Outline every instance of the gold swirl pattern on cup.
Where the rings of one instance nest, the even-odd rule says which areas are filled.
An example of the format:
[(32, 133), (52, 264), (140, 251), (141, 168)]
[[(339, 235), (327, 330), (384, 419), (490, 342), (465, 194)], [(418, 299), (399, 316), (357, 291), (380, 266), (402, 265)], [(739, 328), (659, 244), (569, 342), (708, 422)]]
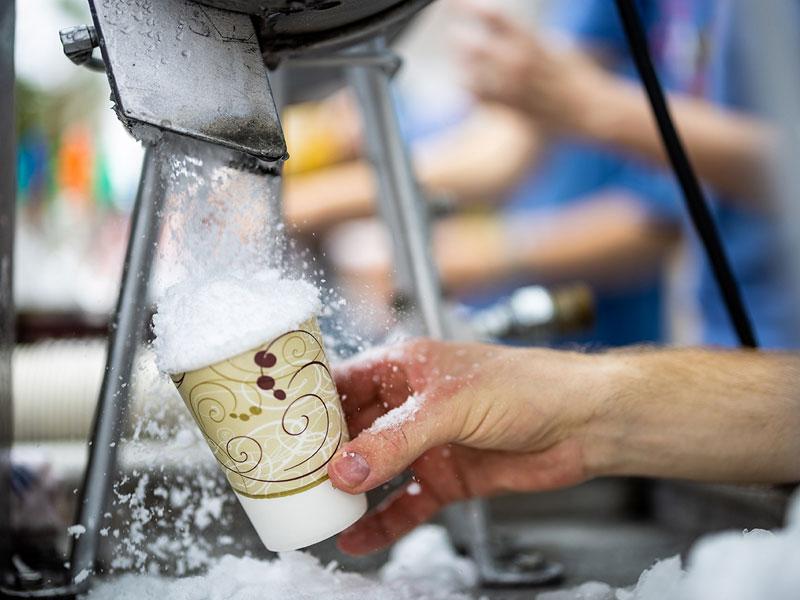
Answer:
[(258, 347), (208, 367), (172, 375), (172, 379), (234, 490), (250, 498), (275, 498), (302, 492), (327, 480), (326, 466), (342, 443), (348, 439), (339, 397), (329, 368), (316, 317), (311, 317), (296, 329), (285, 333)]

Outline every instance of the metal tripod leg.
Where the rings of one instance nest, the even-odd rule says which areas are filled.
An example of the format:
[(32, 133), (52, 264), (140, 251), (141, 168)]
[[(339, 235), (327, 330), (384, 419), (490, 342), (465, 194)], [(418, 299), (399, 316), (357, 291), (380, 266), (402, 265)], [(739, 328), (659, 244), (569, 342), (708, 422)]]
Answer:
[[(421, 315), (425, 333), (433, 338), (442, 339), (446, 338), (439, 281), (430, 259), (428, 227), (424, 204), (418, 189), (406, 147), (402, 138), (390, 87), (390, 75), (380, 66), (349, 66), (348, 76), (361, 104), (367, 148), (379, 179), (379, 210), (391, 233), (396, 268), (397, 286), (401, 292), (414, 300)], [(385, 51), (380, 41), (369, 43), (365, 51), (377, 54)]]
[(4, 576), (10, 567), (12, 551), (11, 520), (11, 466), (10, 453), (13, 437), (12, 425), (11, 360), (15, 339), (15, 314), (13, 294), (13, 266), (16, 177), (16, 152), (14, 124), (14, 60), (15, 4), (14, 0), (0, 4), (0, 164), (4, 165), (0, 171), (0, 583), (4, 582)]
[(82, 580), (85, 586), (95, 566), (99, 541), (99, 532), (113, 484), (120, 438), (127, 419), (131, 374), (136, 351), (142, 341), (148, 312), (147, 291), (160, 225), (160, 216), (165, 190), (161, 176), (157, 149), (147, 145), (136, 201), (131, 219), (130, 233), (118, 301), (109, 336), (106, 367), (94, 419), (89, 456), (79, 503), (77, 522), (87, 529), (73, 544), (71, 556), (71, 580), (76, 583)]
[[(402, 137), (390, 87), (391, 74), (381, 61), (361, 61), (348, 67), (348, 76), (361, 105), (367, 149), (379, 179), (379, 210), (391, 233), (399, 291), (413, 300), (421, 315), (425, 333), (434, 339), (447, 339), (448, 334), (438, 276), (431, 260), (430, 241), (426, 206), (417, 185), (408, 151)], [(482, 501), (474, 500), (449, 510), (448, 521), (457, 523), (467, 532), (466, 541), (471, 555), (478, 565), (484, 585), (536, 585), (550, 582), (561, 575), (562, 566), (542, 561), (528, 569), (502, 570), (495, 562), (490, 541), (486, 504)], [(359, 56), (388, 54), (384, 42), (380, 39), (352, 51)]]

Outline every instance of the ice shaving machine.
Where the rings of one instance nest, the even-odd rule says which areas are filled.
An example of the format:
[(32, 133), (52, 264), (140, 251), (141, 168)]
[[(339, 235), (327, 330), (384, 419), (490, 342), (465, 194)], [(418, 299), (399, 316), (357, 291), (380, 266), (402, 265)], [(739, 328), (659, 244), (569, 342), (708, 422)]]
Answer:
[[(46, 590), (3, 591), (21, 597), (72, 596), (87, 586), (95, 565), (99, 535), (114, 476), (119, 438), (126, 419), (127, 397), (135, 353), (144, 336), (147, 317), (147, 289), (159, 228), (165, 187), (160, 174), (161, 147), (168, 143), (173, 152), (183, 144), (213, 144), (238, 168), (276, 176), (288, 154), (267, 71), (280, 65), (344, 67), (361, 105), (366, 146), (379, 181), (379, 209), (390, 230), (394, 247), (398, 293), (415, 308), (420, 332), (438, 338), (448, 337), (438, 280), (428, 252), (427, 216), (400, 132), (389, 83), (400, 61), (387, 47), (386, 39), (432, 0), (89, 0), (93, 23), (60, 31), (65, 54), (75, 63), (107, 72), (115, 112), (131, 134), (144, 144), (146, 152), (132, 218), (122, 282), (108, 344), (107, 363), (94, 420), (90, 453), (75, 522), (87, 529), (73, 544), (68, 574), (62, 586)], [(497, 567), (491, 552), (484, 507), (479, 501), (450, 514), (480, 567), (484, 583), (526, 585), (547, 582), (560, 575), (560, 566), (542, 560), (517, 571)]]

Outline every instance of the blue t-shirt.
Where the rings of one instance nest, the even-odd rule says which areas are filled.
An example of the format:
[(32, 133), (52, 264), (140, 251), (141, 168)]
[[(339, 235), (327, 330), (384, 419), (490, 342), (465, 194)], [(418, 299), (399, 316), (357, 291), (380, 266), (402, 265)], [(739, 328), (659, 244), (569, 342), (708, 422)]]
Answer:
[[(503, 211), (507, 220), (559, 211), (586, 201), (587, 197), (600, 192), (623, 193), (643, 204), (653, 219), (674, 220), (674, 209), (668, 205), (675, 200), (668, 195), (657, 197), (650, 196), (650, 178), (659, 176), (645, 167), (614, 155), (606, 149), (574, 140), (561, 140), (548, 149), (545, 155), (512, 193)], [(619, 346), (637, 343), (662, 341), (664, 337), (661, 275), (655, 272), (650, 279), (616, 292), (605, 291), (596, 293), (596, 319), (593, 329), (584, 335), (570, 338), (569, 342), (596, 344), (602, 346)]]
[[(512, 220), (520, 216), (554, 211), (582, 200), (588, 195), (603, 190), (620, 189), (644, 200), (652, 185), (649, 179), (663, 177), (658, 171), (612, 155), (608, 150), (575, 140), (564, 140), (549, 147), (545, 156), (512, 191), (504, 204), (503, 213), (506, 219)], [(662, 291), (658, 273), (651, 280), (616, 293), (599, 294), (596, 298), (596, 321), (590, 333), (561, 340), (567, 344), (584, 344), (604, 346), (617, 346), (660, 341), (664, 339)], [(414, 107), (406, 96), (397, 96), (400, 121), (404, 138), (412, 142), (419, 142), (459, 123), (467, 114), (462, 110), (455, 110), (444, 119), (440, 114), (431, 119), (424, 108)], [(463, 303), (473, 309), (483, 308), (508, 295), (521, 286), (541, 283), (534, 277), (510, 281), (487, 290), (459, 298)], [(667, 193), (643, 201), (655, 219), (659, 214), (663, 219), (675, 220), (674, 198)]]
[[(796, 311), (779, 241), (781, 237), (775, 218), (755, 208), (734, 204), (731, 199), (719, 196), (715, 198), (714, 211), (736, 276), (742, 288), (746, 305), (753, 319), (759, 341), (764, 348), (787, 349), (800, 347), (800, 343), (794, 323)], [(708, 77), (707, 97), (724, 106), (754, 114), (761, 112), (748, 70), (747, 55), (760, 51), (761, 41), (755, 38), (752, 29), (742, 22), (742, 14), (733, 8), (737, 3), (717, 1), (714, 29), (714, 41)], [(738, 344), (735, 335), (729, 324), (723, 303), (710, 270), (706, 266), (701, 272), (699, 292), (704, 307), (706, 340), (711, 343), (732, 346)], [(792, 2), (792, 8), (797, 12), (797, 5)]]
[[(611, 149), (572, 139), (562, 139), (553, 144), (544, 157), (513, 191), (505, 210), (508, 219), (556, 210), (584, 201), (591, 194), (618, 191), (637, 199), (653, 219), (676, 223), (682, 218), (677, 192), (665, 172), (616, 153)], [(597, 316), (595, 326), (589, 334), (570, 341), (589, 342), (611, 346), (663, 341), (664, 332), (661, 274), (655, 272), (649, 282), (614, 293), (605, 292), (597, 295)], [(612, 2), (569, 1), (556, 4), (546, 19), (547, 26), (568, 34), (585, 46), (613, 50), (612, 69), (625, 76), (634, 76), (633, 64), (623, 46), (625, 42)], [(662, 41), (664, 33), (655, 30), (650, 39), (657, 57), (674, 47)], [(675, 88), (692, 71), (686, 67), (666, 75), (668, 87)], [(648, 22), (661, 22), (663, 15), (653, 3), (639, 7), (646, 11)], [(691, 36), (698, 19), (693, 15), (682, 20), (684, 42)]]
[[(719, 0), (638, 0), (638, 5), (662, 81), (669, 88), (708, 98), (724, 106), (756, 113), (757, 107), (744, 75), (746, 71), (745, 53), (756, 51), (758, 42), (744, 25), (731, 3)], [(792, 326), (793, 310), (790, 288), (780, 261), (781, 254), (777, 224), (763, 212), (709, 193), (715, 218), (761, 344), (768, 348), (796, 348), (800, 343)], [(582, 39), (619, 55), (629, 52), (614, 5), (606, 0), (572, 0), (561, 4), (562, 16)], [(708, 262), (691, 227), (687, 221), (693, 265), (696, 269), (698, 302), (703, 320), (703, 342), (734, 347), (737, 342)], [(662, 189), (659, 194), (679, 196), (680, 192), (674, 181), (658, 184)]]

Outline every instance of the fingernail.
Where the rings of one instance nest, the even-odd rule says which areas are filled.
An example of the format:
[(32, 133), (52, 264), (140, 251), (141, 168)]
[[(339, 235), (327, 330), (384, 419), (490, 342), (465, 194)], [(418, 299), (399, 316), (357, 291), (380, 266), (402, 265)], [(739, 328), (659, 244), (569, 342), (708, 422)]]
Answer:
[(349, 487), (356, 487), (365, 481), (370, 472), (370, 467), (366, 460), (360, 455), (354, 452), (344, 452), (341, 457), (334, 461), (332, 468), (338, 478)]

